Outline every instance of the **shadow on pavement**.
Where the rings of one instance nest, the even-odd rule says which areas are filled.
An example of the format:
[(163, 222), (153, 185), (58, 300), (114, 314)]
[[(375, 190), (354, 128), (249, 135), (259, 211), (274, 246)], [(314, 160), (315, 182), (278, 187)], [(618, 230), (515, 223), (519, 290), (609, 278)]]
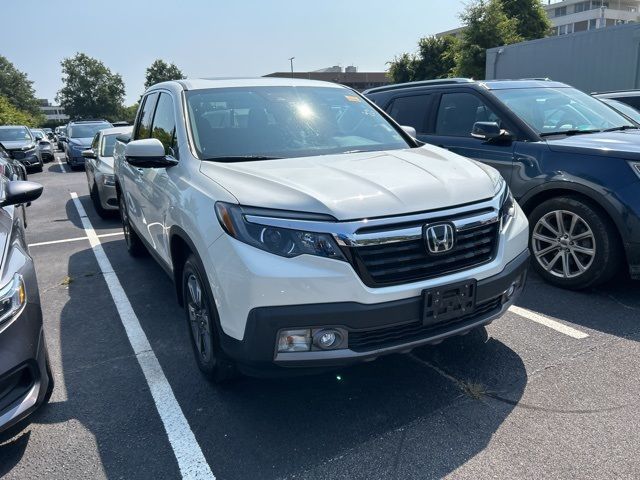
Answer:
[(640, 340), (640, 281), (632, 280), (623, 273), (605, 284), (594, 288), (582, 291), (572, 291), (559, 288), (546, 283), (539, 276), (532, 274), (523, 296), (518, 303), (518, 305), (550, 317), (571, 323), (578, 327), (582, 326), (615, 336)]

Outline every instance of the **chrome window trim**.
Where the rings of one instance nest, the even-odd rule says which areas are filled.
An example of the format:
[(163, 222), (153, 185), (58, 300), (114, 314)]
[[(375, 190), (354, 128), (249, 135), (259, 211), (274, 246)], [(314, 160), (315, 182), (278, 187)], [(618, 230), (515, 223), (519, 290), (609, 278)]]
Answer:
[[(416, 214), (340, 222), (332, 222), (314, 221), (247, 214), (243, 215), (247, 222), (267, 226), (317, 233), (332, 234), (339, 246), (360, 247), (418, 240), (422, 239), (424, 225), (435, 219), (439, 221), (449, 221), (454, 224), (458, 233), (466, 230), (498, 222), (501, 203), (505, 194), (506, 184), (498, 193), (491, 199), (465, 206)], [(460, 215), (471, 210), (487, 210), (491, 211), (475, 215), (449, 220), (447, 218)], [(362, 228), (381, 228), (389, 226), (389, 230), (369, 233), (356, 233)], [(394, 228), (394, 225), (409, 223), (425, 222), (420, 226), (405, 228)]]

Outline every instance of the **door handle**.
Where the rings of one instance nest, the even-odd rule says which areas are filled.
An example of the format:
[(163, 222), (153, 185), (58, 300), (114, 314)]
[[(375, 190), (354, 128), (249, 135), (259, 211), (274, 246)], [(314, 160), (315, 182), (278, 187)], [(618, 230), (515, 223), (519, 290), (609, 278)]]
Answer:
[(142, 168), (136, 167), (135, 169), (139, 174), (143, 174), (144, 173), (144, 169)]

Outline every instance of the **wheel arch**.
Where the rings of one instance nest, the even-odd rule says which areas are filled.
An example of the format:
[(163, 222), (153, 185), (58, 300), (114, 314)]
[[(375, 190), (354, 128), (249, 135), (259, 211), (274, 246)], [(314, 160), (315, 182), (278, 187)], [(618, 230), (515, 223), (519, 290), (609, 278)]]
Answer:
[(541, 186), (533, 189), (520, 198), (519, 203), (526, 215), (529, 216), (536, 206), (549, 199), (567, 196), (582, 198), (587, 203), (594, 207), (616, 226), (616, 232), (619, 239), (625, 240), (624, 229), (621, 224), (621, 220), (615, 206), (609, 202), (603, 200), (603, 196), (606, 192), (600, 193), (589, 187), (580, 184), (563, 182), (549, 182)]
[(180, 306), (184, 306), (184, 301), (182, 289), (182, 275), (184, 264), (191, 253), (196, 256), (202, 266), (202, 262), (194, 243), (183, 229), (177, 226), (172, 226), (169, 235), (169, 247), (173, 277), (178, 302)]

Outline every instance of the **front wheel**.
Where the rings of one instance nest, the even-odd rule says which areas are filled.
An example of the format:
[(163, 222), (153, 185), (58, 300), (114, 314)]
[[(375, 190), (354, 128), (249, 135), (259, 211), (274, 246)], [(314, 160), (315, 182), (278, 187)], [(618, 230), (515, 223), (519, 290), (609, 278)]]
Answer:
[(147, 252), (146, 248), (137, 234), (132, 228), (130, 222), (126, 205), (124, 198), (124, 193), (120, 197), (119, 207), (126, 247), (129, 254), (134, 257), (139, 257), (144, 256)]
[(90, 189), (90, 197), (96, 211), (101, 218), (105, 219), (109, 218), (113, 216), (112, 211), (103, 208), (97, 186), (94, 182)]
[(191, 254), (183, 267), (182, 286), (185, 312), (194, 354), (199, 368), (207, 377), (215, 383), (221, 383), (238, 376), (234, 363), (224, 355), (221, 349), (218, 334), (215, 312), (212, 307), (214, 304), (204, 281), (206, 277), (199, 267), (195, 257)]
[(573, 289), (584, 289), (606, 282), (617, 272), (621, 258), (621, 250), (615, 226), (605, 214), (585, 200), (575, 197), (560, 197), (547, 200), (534, 209), (530, 216), (530, 246), (536, 271), (548, 282), (564, 288)]

